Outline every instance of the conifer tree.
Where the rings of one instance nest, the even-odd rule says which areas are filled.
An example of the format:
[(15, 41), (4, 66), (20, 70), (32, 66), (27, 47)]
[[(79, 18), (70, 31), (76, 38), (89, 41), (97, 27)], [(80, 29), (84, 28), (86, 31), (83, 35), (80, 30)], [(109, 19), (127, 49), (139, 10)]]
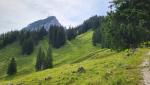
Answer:
[(47, 51), (47, 53), (45, 56), (44, 50), (43, 52), (41, 48), (39, 48), (39, 49), (36, 60), (36, 63), (35, 67), (36, 71), (42, 70), (46, 69), (51, 68), (53, 67), (53, 63), (52, 54), (51, 47), (50, 45)]
[(12, 75), (16, 73), (17, 71), (17, 65), (15, 59), (16, 58), (12, 58), (8, 67), (7, 73), (8, 75)]
[(46, 52), (42, 51), (41, 57), (40, 70), (42, 70), (46, 69), (46, 58), (45, 53)]
[(43, 39), (43, 37), (47, 35), (47, 32), (45, 28), (43, 26), (42, 28), (38, 30), (38, 36), (39, 40)]
[(8, 45), (18, 40), (19, 32), (20, 31), (12, 31), (10, 32), (4, 33), (0, 35), (0, 49), (3, 48)]
[(50, 45), (47, 51), (46, 62), (46, 68), (52, 68), (53, 67), (53, 63), (52, 52), (51, 47)]
[(22, 54), (27, 54), (28, 55), (32, 53), (34, 48), (34, 44), (31, 38), (26, 40), (25, 40), (22, 45)]
[(35, 68), (36, 70), (37, 71), (41, 69), (41, 63), (42, 63), (41, 59), (42, 51), (40, 47), (37, 55)]
[(70, 40), (75, 39), (75, 38), (77, 34), (75, 29), (73, 28), (69, 28), (67, 31), (67, 39)]
[(100, 44), (101, 42), (101, 35), (99, 27), (97, 30), (96, 28), (93, 34), (92, 41), (94, 46), (96, 46), (96, 44)]
[(49, 30), (49, 44), (50, 44), (55, 48), (59, 48), (65, 44), (66, 40), (66, 33), (64, 29), (64, 27), (60, 26), (51, 26)]
[[(149, 27), (150, 21), (149, 23), (150, 15), (149, 16), (150, 10), (149, 12), (150, 1), (148, 0), (143, 0), (145, 1), (139, 0), (113, 0), (112, 3), (113, 3), (111, 7), (113, 7), (117, 10), (109, 12), (108, 14), (109, 15), (104, 18), (104, 22), (101, 25), (101, 29), (99, 34), (101, 35), (101, 43), (102, 47), (110, 48), (116, 50), (133, 49), (134, 49), (141, 45), (140, 44), (144, 42), (149, 41), (150, 38), (148, 38), (150, 33)], [(93, 37), (96, 36), (96, 33), (95, 33)]]

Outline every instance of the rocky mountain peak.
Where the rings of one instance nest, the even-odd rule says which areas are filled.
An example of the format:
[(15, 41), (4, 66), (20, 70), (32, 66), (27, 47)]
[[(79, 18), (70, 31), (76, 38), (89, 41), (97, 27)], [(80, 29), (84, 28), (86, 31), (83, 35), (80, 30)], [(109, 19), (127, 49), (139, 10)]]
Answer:
[(45, 19), (42, 19), (34, 22), (30, 24), (26, 27), (23, 29), (27, 30), (34, 31), (39, 29), (43, 27), (48, 31), (50, 27), (50, 26), (54, 25), (58, 26), (62, 26), (61, 25), (55, 16), (50, 16)]

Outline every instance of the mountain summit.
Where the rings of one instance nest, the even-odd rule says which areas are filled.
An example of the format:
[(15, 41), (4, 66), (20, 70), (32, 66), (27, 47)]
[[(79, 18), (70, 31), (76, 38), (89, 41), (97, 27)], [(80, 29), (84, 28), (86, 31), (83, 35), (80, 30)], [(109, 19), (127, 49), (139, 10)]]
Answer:
[(61, 25), (55, 16), (50, 16), (45, 19), (39, 20), (34, 22), (30, 24), (26, 27), (23, 29), (32, 31), (37, 30), (43, 27), (47, 30), (51, 27), (50, 26), (54, 25), (58, 26), (62, 26)]

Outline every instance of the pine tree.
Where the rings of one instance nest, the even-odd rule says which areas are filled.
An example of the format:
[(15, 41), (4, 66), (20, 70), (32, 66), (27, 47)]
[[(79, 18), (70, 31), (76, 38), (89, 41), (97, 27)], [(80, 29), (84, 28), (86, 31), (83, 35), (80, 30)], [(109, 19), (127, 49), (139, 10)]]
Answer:
[(52, 52), (51, 47), (50, 45), (47, 51), (46, 62), (46, 68), (52, 68), (53, 67), (53, 63)]
[(42, 49), (40, 47), (38, 53), (36, 60), (36, 64), (35, 67), (36, 71), (47, 69), (48, 67), (47, 61), (48, 61), (47, 57), (44, 52), (45, 51), (40, 50)]
[(116, 50), (133, 49), (137, 48), (140, 44), (144, 42), (149, 41), (149, 38), (146, 36), (149, 36), (150, 32), (149, 27), (148, 25), (150, 24), (149, 20), (150, 18), (150, 14), (149, 16), (150, 11), (148, 10), (150, 10), (149, 5), (150, 7), (150, 1), (148, 0), (143, 0), (145, 1), (139, 0), (113, 0), (112, 5), (117, 10), (109, 12), (107, 18), (106, 16), (104, 22), (101, 27), (101, 32), (100, 34), (102, 35), (101, 42), (102, 47), (105, 47), (110, 48)]
[(34, 42), (33, 41), (34, 45), (38, 45), (38, 44), (40, 40), (39, 36), (37, 31), (31, 31), (32, 42), (33, 40)]
[(10, 32), (4, 33), (0, 35), (0, 49), (18, 40), (19, 32), (20, 31), (12, 31)]
[(67, 31), (67, 39), (70, 40), (75, 39), (75, 38), (77, 34), (75, 29), (73, 28), (69, 28)]
[(12, 75), (16, 73), (17, 71), (17, 65), (15, 59), (16, 58), (12, 58), (8, 67), (7, 73), (8, 75)]
[(51, 47), (49, 47), (47, 51), (47, 53), (45, 56), (44, 50), (43, 52), (41, 48), (39, 48), (39, 49), (36, 60), (36, 64), (35, 67), (36, 71), (42, 70), (46, 69), (51, 68), (53, 67), (53, 63), (52, 54)]
[(42, 62), (41, 59), (42, 51), (40, 47), (37, 55), (35, 68), (37, 72), (39, 69), (40, 71)]
[(46, 52), (42, 51), (41, 58), (40, 70), (42, 70), (46, 69), (46, 58), (45, 53)]
[(34, 44), (31, 38), (26, 40), (25, 40), (22, 45), (22, 54), (27, 54), (28, 55), (32, 53), (34, 48)]
[(80, 25), (75, 28), (76, 30), (77, 28), (78, 34), (80, 34), (87, 32), (89, 29), (96, 29), (101, 26), (102, 21), (103, 23), (104, 17), (103, 16), (99, 16), (95, 15), (96, 16), (93, 16), (83, 22), (84, 23)]
[(101, 44), (101, 36), (100, 29), (95, 29), (94, 33), (93, 34), (92, 41), (94, 46), (96, 46), (96, 44)]
[(39, 40), (43, 39), (43, 37), (47, 35), (47, 32), (45, 28), (43, 26), (42, 28), (38, 30), (38, 36)]
[(66, 40), (66, 33), (64, 29), (64, 27), (60, 26), (51, 26), (49, 30), (49, 44), (50, 44), (55, 48), (59, 48), (65, 44)]

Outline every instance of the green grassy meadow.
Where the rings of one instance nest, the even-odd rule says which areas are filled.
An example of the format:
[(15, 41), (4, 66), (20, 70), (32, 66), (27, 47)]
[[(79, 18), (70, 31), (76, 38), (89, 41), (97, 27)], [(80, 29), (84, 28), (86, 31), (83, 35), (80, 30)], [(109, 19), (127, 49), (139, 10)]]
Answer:
[[(25, 55), (21, 55), (20, 48), (21, 50), (21, 48), (17, 42), (14, 43), (1, 50), (0, 51), (0, 85), (5, 85), (9, 84), (18, 85), (50, 85), (139, 85), (141, 79), (142, 79), (139, 66), (142, 63), (144, 55), (148, 52), (148, 48), (138, 48), (134, 55), (128, 56), (127, 55), (127, 51), (118, 52), (112, 51), (108, 49), (103, 49), (99, 47), (94, 47), (92, 44), (92, 31), (88, 32), (80, 35), (75, 39), (71, 41), (67, 41), (67, 43), (62, 48), (58, 49), (52, 49), (53, 53), (54, 64), (54, 68), (42, 71), (37, 72), (36, 73), (34, 69), (37, 52), (37, 51), (40, 46), (44, 49), (48, 49), (48, 40), (46, 37), (41, 41), (40, 42), (38, 46), (36, 46), (34, 52), (30, 55), (29, 56)], [(17, 62), (17, 67), (18, 71), (16, 75), (7, 77), (9, 76), (6, 75), (7, 70), (7, 66), (11, 58), (11, 57), (15, 57)], [(77, 71), (79, 67), (83, 67), (85, 70), (84, 74)]]

